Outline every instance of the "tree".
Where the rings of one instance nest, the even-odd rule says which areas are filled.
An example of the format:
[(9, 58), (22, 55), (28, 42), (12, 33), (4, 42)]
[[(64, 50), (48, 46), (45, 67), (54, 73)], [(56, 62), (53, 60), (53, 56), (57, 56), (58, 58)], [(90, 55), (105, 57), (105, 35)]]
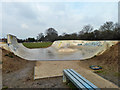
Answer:
[(44, 39), (44, 34), (43, 33), (39, 33), (37, 37), (37, 41), (43, 41)]
[(114, 25), (114, 29), (112, 30), (118, 30), (120, 33), (120, 24), (116, 23)]
[(36, 41), (35, 40), (34, 38), (29, 38), (25, 41), (32, 42)]
[(84, 31), (82, 29), (79, 33), (79, 35), (83, 35), (84, 33)]
[(115, 27), (113, 22), (108, 22), (104, 23), (101, 27), (100, 25), (99, 31), (101, 32), (100, 37), (100, 39), (107, 40), (112, 40), (113, 39), (115, 34), (114, 33), (114, 27)]
[(54, 28), (50, 28), (46, 30), (46, 34), (45, 39), (48, 41), (53, 41), (57, 39), (58, 37), (58, 33)]
[(102, 26), (101, 25), (99, 30), (104, 31), (109, 30), (113, 30), (114, 26), (114, 23), (112, 22), (108, 22), (104, 23)]
[(68, 33), (65, 32), (61, 34), (63, 35), (61, 36), (64, 36)]
[(101, 34), (99, 30), (94, 30), (94, 33), (93, 31), (95, 39), (98, 40), (100, 39), (100, 34)]
[(58, 32), (53, 28), (50, 28), (46, 30), (46, 35), (50, 36), (53, 35), (58, 36)]
[(82, 30), (82, 32), (89, 33), (93, 30), (93, 26), (89, 25), (85, 25)]
[(114, 30), (113, 35), (114, 39), (120, 40), (120, 25), (117, 23), (115, 23), (114, 25), (114, 29), (113, 32)]
[(77, 35), (78, 37), (77, 33), (72, 33), (71, 35), (71, 39), (74, 40), (78, 39)]

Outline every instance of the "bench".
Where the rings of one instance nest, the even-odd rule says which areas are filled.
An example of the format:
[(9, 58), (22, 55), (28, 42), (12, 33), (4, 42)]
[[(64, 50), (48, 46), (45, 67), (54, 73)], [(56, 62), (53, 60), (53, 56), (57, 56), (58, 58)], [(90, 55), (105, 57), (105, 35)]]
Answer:
[(99, 88), (86, 79), (72, 69), (64, 69), (63, 72), (63, 82), (67, 82), (69, 80), (78, 88), (84, 89), (85, 90), (85, 89), (96, 90), (101, 90)]

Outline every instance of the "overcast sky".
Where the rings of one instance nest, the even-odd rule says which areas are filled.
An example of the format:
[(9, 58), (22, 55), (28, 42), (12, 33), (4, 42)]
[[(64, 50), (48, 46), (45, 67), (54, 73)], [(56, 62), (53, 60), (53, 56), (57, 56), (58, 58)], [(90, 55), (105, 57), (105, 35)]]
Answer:
[(38, 2), (40, 3), (34, 2), (9, 2), (5, 3), (6, 2), (2, 3), (2, 12), (1, 11), (0, 13), (2, 13), (2, 35), (4, 37), (9, 33), (15, 35), (20, 38), (35, 37), (36, 39), (37, 34), (42, 32), (44, 33), (46, 29), (52, 27), (56, 30), (57, 30), (59, 34), (65, 33), (63, 32), (70, 33), (79, 32), (82, 28), (85, 25), (90, 24), (95, 28), (100, 28), (98, 27), (107, 21), (119, 22), (118, 21), (118, 3), (116, 2)]

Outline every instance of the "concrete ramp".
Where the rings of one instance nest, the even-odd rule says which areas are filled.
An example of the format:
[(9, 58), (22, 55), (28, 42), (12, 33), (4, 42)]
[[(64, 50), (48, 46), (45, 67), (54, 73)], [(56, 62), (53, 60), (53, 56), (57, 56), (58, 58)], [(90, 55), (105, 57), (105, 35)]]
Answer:
[(48, 60), (48, 61), (51, 60), (80, 60), (90, 58), (96, 55), (100, 55), (101, 54), (110, 47), (115, 44), (119, 42), (117, 41), (92, 41), (76, 40), (62, 40), (53, 42), (53, 43), (50, 47), (46, 48), (29, 49), (25, 47), (20, 43), (17, 42), (17, 40), (16, 36), (15, 36), (8, 34), (8, 46), (13, 53), (18, 56), (27, 60), (39, 60), (43, 61)]
[(11, 51), (8, 45), (6, 45), (8, 44), (4, 42), (0, 42), (0, 48), (2, 48), (6, 50), (11, 52)]

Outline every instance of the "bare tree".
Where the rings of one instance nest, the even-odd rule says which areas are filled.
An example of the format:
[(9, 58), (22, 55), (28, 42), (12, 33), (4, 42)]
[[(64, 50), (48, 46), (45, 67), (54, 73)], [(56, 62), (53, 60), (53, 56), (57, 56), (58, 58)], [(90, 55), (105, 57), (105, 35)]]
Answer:
[(68, 33), (65, 32), (61, 34), (63, 35), (61, 36), (64, 36)]
[(113, 30), (114, 26), (114, 23), (112, 22), (105, 22), (107, 23), (103, 23), (105, 24), (99, 27), (101, 28), (98, 30), (104, 31), (109, 30)]
[(58, 37), (58, 33), (54, 28), (50, 28), (46, 30), (46, 37), (45, 35), (46, 39), (46, 40), (51, 41), (53, 41), (57, 39)]
[(42, 37), (43, 38), (44, 38), (44, 34), (43, 33), (39, 33), (37, 37), (37, 41), (40, 41)]
[(93, 26), (89, 25), (85, 25), (82, 30), (82, 32), (88, 33), (92, 31), (93, 30)]
[(79, 33), (79, 35), (83, 35), (84, 33), (84, 31), (82, 29)]
[(114, 30), (118, 30), (120, 33), (120, 24), (116, 23), (114, 25)]
[(46, 30), (46, 35), (49, 35), (47, 36), (52, 35), (58, 35), (58, 33), (54, 28), (50, 28)]

